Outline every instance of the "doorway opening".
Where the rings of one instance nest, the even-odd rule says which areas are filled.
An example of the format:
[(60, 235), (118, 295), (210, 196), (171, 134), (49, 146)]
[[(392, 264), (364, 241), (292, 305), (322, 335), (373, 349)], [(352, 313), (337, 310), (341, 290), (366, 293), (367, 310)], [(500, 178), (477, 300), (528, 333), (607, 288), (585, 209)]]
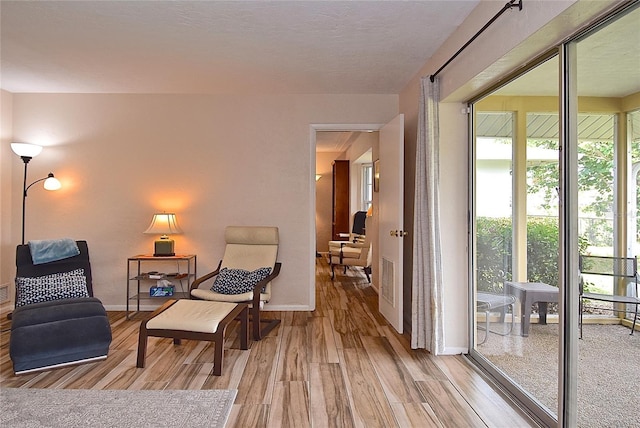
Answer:
[[(315, 246), (312, 259), (318, 279), (330, 281), (331, 277), (329, 266), (329, 241), (348, 239), (353, 225), (353, 217), (356, 211), (368, 211), (377, 201), (371, 185), (370, 192), (366, 182), (367, 171), (372, 171), (373, 160), (378, 150), (378, 129), (383, 125), (377, 124), (339, 124), (325, 125), (311, 125), (311, 148), (315, 169), (311, 178), (314, 207), (314, 238)], [(347, 270), (351, 281), (355, 280), (369, 286), (366, 276), (361, 268), (351, 268)], [(334, 177), (336, 162), (343, 168), (341, 180), (346, 180), (336, 188)], [(344, 270), (340, 266), (336, 271), (336, 280), (341, 280)], [(342, 217), (337, 225), (336, 214)], [(374, 226), (373, 235), (377, 237), (377, 230)], [(337, 208), (341, 209), (339, 213), (335, 213)]]

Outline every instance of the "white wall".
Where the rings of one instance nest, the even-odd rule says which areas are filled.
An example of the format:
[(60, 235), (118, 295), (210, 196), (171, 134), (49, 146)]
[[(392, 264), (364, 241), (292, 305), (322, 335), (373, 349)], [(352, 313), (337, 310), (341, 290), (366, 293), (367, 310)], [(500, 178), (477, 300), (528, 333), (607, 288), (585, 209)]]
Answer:
[[(0, 285), (5, 285), (13, 283), (13, 276), (12, 272), (15, 265), (15, 248), (13, 245), (10, 228), (11, 222), (11, 198), (12, 192), (11, 179), (12, 161), (16, 161), (14, 165), (22, 171), (23, 165), (22, 161), (18, 158), (12, 159), (13, 153), (10, 148), (10, 144), (12, 135), (12, 109), (13, 99), (12, 94), (0, 89), (0, 189), (3, 189), (0, 193)], [(11, 285), (8, 287), (10, 296), (14, 291), (14, 287)]]
[[(383, 123), (397, 114), (398, 97), (394, 95), (346, 95), (252, 96), (24, 94), (13, 94), (13, 140), (46, 144), (45, 150), (28, 166), (31, 180), (53, 171), (63, 184), (62, 190), (50, 193), (35, 187), (30, 190), (27, 205), (26, 240), (65, 237), (88, 240), (95, 282), (95, 293), (109, 309), (122, 309), (125, 303), (126, 257), (151, 251), (156, 237), (142, 234), (155, 211), (175, 211), (184, 234), (173, 236), (178, 253), (197, 253), (200, 274), (214, 269), (223, 252), (223, 228), (228, 225), (275, 225), (280, 227), (282, 272), (275, 285), (271, 309), (310, 309), (313, 305), (314, 260), (315, 256), (313, 185), (315, 173), (314, 156), (310, 143), (310, 123)], [(12, 201), (11, 246), (18, 244), (20, 223), (20, 192), (14, 192)], [(21, 187), (21, 168), (13, 168), (11, 187)]]

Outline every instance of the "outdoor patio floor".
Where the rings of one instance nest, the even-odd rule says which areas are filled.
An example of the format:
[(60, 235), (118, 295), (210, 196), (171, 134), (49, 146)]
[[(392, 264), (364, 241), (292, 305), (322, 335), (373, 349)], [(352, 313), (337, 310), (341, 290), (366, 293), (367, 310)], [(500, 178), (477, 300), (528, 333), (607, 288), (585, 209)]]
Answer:
[[(583, 339), (579, 341), (578, 384), (578, 426), (586, 428), (605, 427), (616, 427), (623, 428), (640, 427), (640, 349), (640, 331), (630, 335), (630, 329), (620, 325), (608, 325), (586, 324), (583, 331)], [(540, 325), (532, 323), (528, 338), (520, 336), (517, 324), (510, 336), (490, 334), (486, 342), (478, 346), (477, 350), (555, 414), (557, 410), (559, 324)], [(503, 326), (492, 322), (492, 329), (498, 329)]]

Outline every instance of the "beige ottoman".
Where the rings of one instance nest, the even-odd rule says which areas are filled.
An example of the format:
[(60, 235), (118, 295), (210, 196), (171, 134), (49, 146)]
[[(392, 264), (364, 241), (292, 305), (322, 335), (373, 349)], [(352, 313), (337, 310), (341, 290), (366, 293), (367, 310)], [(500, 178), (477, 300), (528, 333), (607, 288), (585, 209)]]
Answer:
[(165, 337), (174, 339), (174, 344), (179, 345), (181, 339), (210, 341), (215, 342), (213, 374), (219, 376), (222, 372), (224, 335), (226, 328), (230, 322), (240, 317), (240, 335), (241, 349), (248, 350), (248, 338), (249, 334), (248, 321), (248, 305), (244, 303), (238, 304), (234, 303), (206, 301), (183, 299), (179, 300), (170, 300), (151, 314), (148, 320), (140, 324), (137, 363), (137, 367), (143, 368), (145, 363), (147, 341), (147, 337)]

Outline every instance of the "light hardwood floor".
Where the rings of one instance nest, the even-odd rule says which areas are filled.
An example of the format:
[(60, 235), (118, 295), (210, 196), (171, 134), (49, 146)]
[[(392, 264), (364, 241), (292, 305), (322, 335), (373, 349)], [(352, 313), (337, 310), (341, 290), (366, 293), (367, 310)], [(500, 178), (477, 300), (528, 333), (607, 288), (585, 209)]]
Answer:
[(411, 350), (407, 337), (397, 334), (377, 312), (377, 294), (368, 285), (363, 273), (351, 270), (331, 281), (326, 261), (318, 257), (316, 275), (316, 310), (311, 312), (267, 312), (268, 316), (281, 318), (283, 323), (260, 342), (252, 342), (250, 350), (240, 351), (235, 327), (227, 332), (223, 373), (220, 377), (212, 376), (213, 347), (207, 342), (185, 341), (175, 347), (170, 339), (149, 338), (146, 368), (136, 369), (137, 333), (143, 313), (128, 321), (122, 312), (109, 312), (113, 333), (113, 340), (107, 361), (20, 376), (13, 376), (8, 350), (10, 325), (3, 313), (1, 324), (0, 359), (0, 386), (27, 388), (112, 389), (238, 389), (238, 394), (228, 423), (229, 427), (527, 427), (538, 426), (460, 356), (435, 357), (424, 351)]

